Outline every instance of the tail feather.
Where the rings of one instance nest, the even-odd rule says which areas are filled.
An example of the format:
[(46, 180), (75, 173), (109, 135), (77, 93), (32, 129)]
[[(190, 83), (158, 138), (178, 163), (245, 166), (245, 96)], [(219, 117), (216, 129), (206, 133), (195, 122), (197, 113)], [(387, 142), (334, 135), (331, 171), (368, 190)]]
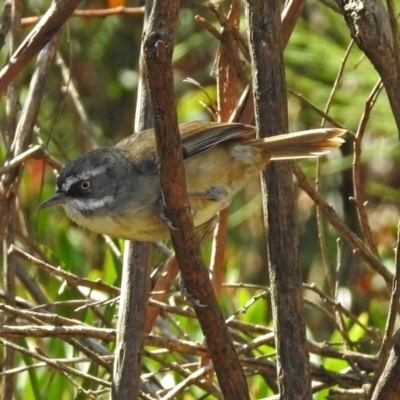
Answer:
[(251, 140), (248, 144), (268, 150), (271, 154), (271, 160), (307, 158), (312, 157), (317, 157), (328, 153), (333, 149), (340, 147), (344, 140), (338, 136), (340, 136), (347, 132), (345, 130), (334, 128), (320, 128), (322, 129), (317, 129), (280, 135), (268, 138), (258, 139)]

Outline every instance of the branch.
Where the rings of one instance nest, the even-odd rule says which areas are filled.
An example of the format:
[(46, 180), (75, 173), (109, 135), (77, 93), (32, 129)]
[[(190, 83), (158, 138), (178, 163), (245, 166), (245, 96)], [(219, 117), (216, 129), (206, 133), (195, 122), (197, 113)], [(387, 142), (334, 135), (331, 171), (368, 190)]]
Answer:
[[(116, 7), (103, 9), (83, 10), (76, 10), (70, 15), (73, 17), (98, 18), (104, 18), (108, 16), (118, 15), (139, 16), (143, 16), (144, 12), (144, 7), (129, 7), (120, 6)], [(43, 16), (35, 16), (23, 18), (21, 22), (23, 26), (34, 24), (40, 21)]]
[(157, 151), (160, 161), (160, 181), (165, 204), (165, 213), (174, 227), (170, 232), (184, 284), (186, 290), (194, 301), (194, 308), (202, 328), (222, 392), (226, 398), (240, 400), (249, 398), (246, 380), (220, 310), (199, 250), (198, 240), (194, 232), (192, 217), (186, 191), (185, 178), (181, 154), (179, 129), (177, 124), (171, 63), (174, 37), (179, 4), (178, 0), (168, 2), (156, 0), (144, 40), (145, 60), (148, 74), (147, 78), (155, 115), (155, 128), (157, 144)]
[(384, 279), (389, 291), (391, 290), (393, 278), (393, 274), (389, 271), (375, 255), (354, 232), (351, 231), (341, 220), (332, 206), (328, 204), (321, 194), (314, 189), (308, 181), (304, 173), (297, 164), (293, 163), (293, 172), (297, 179), (300, 187), (308, 194), (313, 201), (321, 210), (324, 215), (330, 223), (343, 237), (354, 250)]
[[(269, 263), (269, 271), (271, 283), (271, 299), (275, 325), (277, 357), (278, 382), (281, 399), (300, 400), (311, 399), (311, 381), (309, 359), (306, 343), (306, 332), (303, 309), (302, 284), (298, 252), (298, 238), (294, 206), (294, 192), (290, 162), (280, 162), (269, 165), (262, 175), (264, 211), (264, 221), (268, 237)], [(278, 0), (247, 0), (247, 13), (252, 61), (254, 100), (257, 126), (260, 136), (267, 137), (288, 131), (287, 103), (283, 58), (282, 28), (279, 11), (280, 5)]]
[[(150, 243), (136, 242), (126, 242), (125, 246), (118, 319), (117, 334), (112, 391), (112, 399), (117, 400), (138, 398), (142, 368), (142, 360), (144, 344), (146, 317), (150, 292)], [(143, 64), (143, 52), (141, 52), (140, 61), (140, 83), (138, 93), (138, 106), (139, 112), (136, 113), (135, 126), (139, 131), (153, 126), (153, 118), (148, 91), (145, 82), (145, 72)], [(153, 0), (146, 0), (145, 7), (145, 26), (153, 5)]]
[(39, 22), (21, 44), (11, 57), (8, 63), (0, 72), (0, 94), (4, 92), (9, 85), (22, 70), (25, 65), (40, 51), (61, 28), (82, 0), (64, 0), (62, 1), (54, 1), (48, 10)]
[(371, 400), (398, 400), (400, 391), (400, 376), (399, 372), (400, 368), (400, 330), (398, 330), (393, 339), (393, 345), (388, 359), (384, 370), (378, 381), (374, 391), (371, 396)]
[(400, 73), (399, 50), (397, 35), (397, 29), (396, 18), (391, 8), (389, 13), (380, 0), (365, 0), (361, 1), (345, 0), (337, 0), (351, 33), (352, 38), (369, 59), (381, 77), (384, 84), (398, 129), (400, 133), (400, 93), (398, 89), (400, 85)]

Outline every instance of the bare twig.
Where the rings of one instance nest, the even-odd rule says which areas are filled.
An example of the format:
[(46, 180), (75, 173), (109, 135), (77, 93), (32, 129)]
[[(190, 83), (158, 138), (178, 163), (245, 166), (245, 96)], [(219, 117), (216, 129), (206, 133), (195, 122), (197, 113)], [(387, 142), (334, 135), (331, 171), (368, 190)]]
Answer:
[(13, 245), (12, 244), (8, 252), (10, 255), (14, 255), (30, 262), (55, 277), (66, 281), (69, 285), (74, 286), (83, 286), (92, 289), (96, 290), (103, 291), (111, 295), (115, 296), (119, 295), (119, 289), (113, 286), (108, 285), (104, 283), (99, 280), (95, 282), (91, 280), (85, 278), (81, 278), (73, 274), (63, 270), (59, 266), (59, 269), (34, 257)]
[[(110, 16), (116, 15), (139, 16), (144, 16), (144, 7), (131, 7), (119, 6), (117, 7), (103, 9), (83, 10), (75, 10), (71, 15), (71, 17), (98, 18), (104, 18)], [(35, 24), (40, 21), (43, 16), (24, 17), (21, 22), (23, 26)]]
[(360, 223), (362, 231), (370, 249), (378, 259), (379, 254), (368, 219), (364, 200), (363, 200), (361, 176), (361, 163), (362, 141), (370, 114), (383, 88), (383, 84), (380, 78), (370, 93), (370, 94), (365, 105), (365, 108), (356, 133), (354, 144), (353, 178), (354, 192), (354, 196)]
[(4, 6), (3, 11), (0, 18), (0, 49), (2, 48), (5, 42), (5, 39), (11, 27), (11, 1), (9, 0), (4, 1)]
[(393, 335), (396, 320), (399, 308), (400, 290), (400, 216), (398, 216), (398, 226), (397, 224), (398, 233), (396, 247), (396, 271), (393, 280), (393, 284), (388, 317), (387, 318), (384, 336), (379, 353), (378, 364), (375, 374), (376, 377), (375, 384), (382, 378), (382, 373), (386, 365), (387, 365), (392, 345), (397, 346), (395, 341), (396, 339)]
[(4, 92), (9, 85), (21, 71), (26, 64), (43, 48), (60, 29), (82, 0), (68, 0), (66, 1), (54, 1), (48, 10), (35, 27), (12, 55), (8, 63), (0, 72), (0, 94)]
[(321, 195), (311, 186), (306, 177), (298, 165), (293, 164), (293, 171), (298, 181), (300, 187), (310, 196), (317, 206), (321, 208), (322, 212), (332, 225), (343, 237), (356, 252), (384, 279), (389, 290), (391, 290), (393, 275), (381, 262), (362, 241), (358, 236), (353, 233), (341, 220), (331, 205), (329, 205)]

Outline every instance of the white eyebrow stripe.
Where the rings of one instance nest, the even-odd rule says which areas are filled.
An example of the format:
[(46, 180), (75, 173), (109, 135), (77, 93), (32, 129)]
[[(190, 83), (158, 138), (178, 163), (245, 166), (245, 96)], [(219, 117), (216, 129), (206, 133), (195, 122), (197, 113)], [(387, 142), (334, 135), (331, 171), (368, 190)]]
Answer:
[(104, 166), (99, 166), (92, 170), (87, 172), (82, 173), (76, 176), (70, 176), (66, 178), (64, 183), (62, 185), (62, 190), (66, 192), (71, 188), (71, 186), (80, 181), (87, 180), (87, 179), (95, 177), (102, 174), (106, 171), (106, 167)]
[(74, 199), (70, 202), (75, 204), (75, 208), (79, 210), (81, 212), (90, 211), (94, 211), (100, 209), (105, 206), (113, 202), (114, 198), (114, 196), (110, 195), (104, 197), (100, 199), (88, 199), (82, 200), (78, 199)]

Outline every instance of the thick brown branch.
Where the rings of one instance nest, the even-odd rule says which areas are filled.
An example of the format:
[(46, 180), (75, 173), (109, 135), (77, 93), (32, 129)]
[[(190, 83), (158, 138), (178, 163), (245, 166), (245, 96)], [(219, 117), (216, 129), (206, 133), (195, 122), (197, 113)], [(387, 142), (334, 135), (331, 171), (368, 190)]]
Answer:
[(224, 398), (243, 400), (249, 398), (246, 380), (230, 337), (201, 257), (197, 238), (194, 231), (190, 207), (187, 196), (183, 166), (180, 147), (180, 137), (176, 117), (173, 82), (171, 63), (174, 34), (179, 2), (171, 0), (168, 4), (163, 1), (156, 1), (144, 41), (145, 58), (148, 75), (148, 85), (150, 90), (155, 116), (155, 129), (157, 141), (157, 150), (160, 161), (160, 179), (165, 205), (165, 212), (174, 228), (170, 232), (186, 291), (193, 300), (195, 310), (203, 331)]
[[(277, 354), (278, 382), (281, 399), (304, 400), (311, 398), (311, 382), (309, 360), (306, 344), (306, 333), (303, 312), (302, 283), (298, 255), (298, 240), (294, 209), (294, 192), (289, 162), (269, 164), (262, 177), (264, 193), (264, 204), (265, 224), (268, 235), (269, 265), (272, 307), (275, 325)], [(247, 0), (247, 6), (250, 45), (252, 58), (254, 101), (257, 126), (262, 137), (287, 132), (288, 126), (286, 91), (283, 55), (282, 31), (279, 2), (275, 0)]]
[(400, 93), (398, 89), (400, 85), (399, 52), (396, 30), (392, 27), (389, 13), (380, 0), (364, 0), (360, 1), (346, 0), (339, 0), (338, 3), (341, 9), (351, 33), (352, 37), (360, 49), (364, 52), (380, 75), (384, 84), (398, 129), (400, 133)]

